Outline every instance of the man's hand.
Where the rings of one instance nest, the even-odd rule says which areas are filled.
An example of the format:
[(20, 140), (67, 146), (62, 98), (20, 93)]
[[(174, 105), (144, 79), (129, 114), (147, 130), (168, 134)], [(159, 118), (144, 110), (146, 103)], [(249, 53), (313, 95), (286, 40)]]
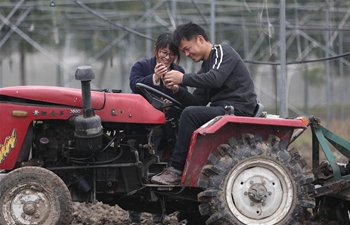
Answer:
[[(183, 73), (180, 72), (176, 70), (171, 70), (164, 75), (163, 80), (167, 88), (172, 89), (174, 92), (173, 88), (175, 88), (172, 86), (178, 85), (182, 83)], [(178, 86), (177, 89), (178, 91)]]
[(179, 86), (178, 85), (174, 85), (170, 87), (167, 88), (170, 89), (174, 92), (172, 93), (176, 93), (179, 89)]

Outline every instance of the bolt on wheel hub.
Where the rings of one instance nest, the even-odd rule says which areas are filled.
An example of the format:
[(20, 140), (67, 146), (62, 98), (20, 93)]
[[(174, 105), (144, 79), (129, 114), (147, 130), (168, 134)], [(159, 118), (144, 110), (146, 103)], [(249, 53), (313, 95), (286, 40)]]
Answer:
[(37, 207), (35, 203), (36, 202), (28, 201), (30, 202), (26, 202), (23, 206), (23, 212), (27, 215), (32, 215), (37, 211)]
[(249, 188), (248, 195), (250, 199), (254, 202), (258, 203), (259, 202), (264, 202), (267, 197), (268, 194), (267, 189), (263, 184), (259, 183), (255, 183)]

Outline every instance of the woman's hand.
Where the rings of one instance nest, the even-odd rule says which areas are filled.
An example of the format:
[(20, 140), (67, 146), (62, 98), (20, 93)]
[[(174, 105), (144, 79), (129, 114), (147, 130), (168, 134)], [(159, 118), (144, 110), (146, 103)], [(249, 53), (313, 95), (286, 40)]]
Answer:
[[(163, 101), (167, 103), (171, 103), (171, 101), (167, 99), (163, 98), (162, 99)], [(169, 111), (168, 110), (172, 107), (167, 107), (163, 109), (163, 112)]]
[(154, 78), (155, 82), (157, 82), (158, 83), (163, 77), (166, 73), (167, 71), (167, 67), (166, 67), (160, 63), (157, 63), (154, 69), (155, 73), (154, 74)]

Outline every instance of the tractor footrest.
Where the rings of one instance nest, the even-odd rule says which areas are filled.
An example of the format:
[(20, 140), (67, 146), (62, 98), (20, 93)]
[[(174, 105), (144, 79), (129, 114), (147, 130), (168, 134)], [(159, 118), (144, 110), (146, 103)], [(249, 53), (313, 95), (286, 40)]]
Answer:
[(180, 188), (183, 186), (181, 185), (169, 185), (153, 184), (145, 184), (144, 186), (153, 188), (157, 188), (159, 190), (169, 191), (174, 189), (175, 188)]

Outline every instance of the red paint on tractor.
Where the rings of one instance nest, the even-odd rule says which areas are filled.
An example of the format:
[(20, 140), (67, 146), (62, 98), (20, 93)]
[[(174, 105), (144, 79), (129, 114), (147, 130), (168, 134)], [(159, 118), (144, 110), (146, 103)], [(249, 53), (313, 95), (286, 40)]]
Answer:
[(263, 139), (267, 139), (271, 135), (275, 135), (282, 140), (289, 142), (295, 128), (296, 129), (306, 129), (307, 127), (300, 119), (295, 119), (258, 118), (245, 117), (226, 115), (224, 116), (220, 116), (215, 118), (199, 128), (193, 133), (191, 141), (184, 171), (182, 177), (182, 183), (186, 182), (186, 186), (196, 187), (202, 168), (206, 165), (209, 154), (217, 152), (217, 147), (223, 143), (228, 143), (230, 138), (241, 139), (241, 134), (246, 133), (256, 134), (257, 130)]

